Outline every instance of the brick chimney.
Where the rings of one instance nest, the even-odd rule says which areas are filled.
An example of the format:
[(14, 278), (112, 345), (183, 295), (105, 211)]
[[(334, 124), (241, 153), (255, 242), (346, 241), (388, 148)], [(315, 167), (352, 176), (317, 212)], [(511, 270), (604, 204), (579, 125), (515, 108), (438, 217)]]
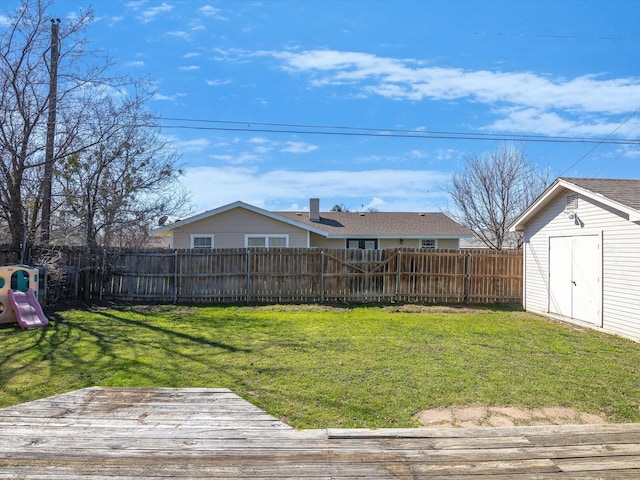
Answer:
[(309, 203), (309, 217), (312, 222), (318, 222), (320, 221), (319, 198), (310, 198)]

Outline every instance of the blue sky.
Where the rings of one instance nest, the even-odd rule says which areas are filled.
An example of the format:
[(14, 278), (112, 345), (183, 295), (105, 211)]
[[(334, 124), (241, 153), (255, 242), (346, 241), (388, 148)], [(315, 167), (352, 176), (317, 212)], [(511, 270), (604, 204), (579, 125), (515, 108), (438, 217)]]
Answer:
[(322, 211), (341, 203), (356, 211), (372, 207), (382, 211), (437, 211), (453, 207), (444, 189), (469, 154), (489, 152), (506, 140), (524, 141), (530, 160), (541, 169), (550, 169), (553, 175), (611, 178), (639, 178), (640, 145), (620, 143), (598, 143), (640, 138), (640, 47), (640, 3), (633, 0), (528, 1), (330, 0), (227, 0), (223, 1), (175, 0), (55, 0), (52, 13), (64, 19), (74, 15), (78, 8), (92, 6), (96, 19), (86, 35), (92, 46), (107, 50), (122, 71), (150, 77), (158, 92), (149, 107), (162, 118), (163, 134), (181, 155), (185, 168), (184, 184), (191, 192), (196, 212), (239, 200), (272, 210), (307, 209), (309, 197), (320, 197)]

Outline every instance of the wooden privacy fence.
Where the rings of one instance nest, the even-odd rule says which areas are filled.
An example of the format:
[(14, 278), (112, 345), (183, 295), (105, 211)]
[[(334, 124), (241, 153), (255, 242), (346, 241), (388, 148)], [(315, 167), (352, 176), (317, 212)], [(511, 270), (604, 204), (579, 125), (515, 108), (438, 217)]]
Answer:
[(104, 250), (93, 259), (92, 268), (85, 268), (76, 281), (84, 291), (80, 296), (88, 300), (145, 301), (180, 303), (254, 303), (300, 302), (305, 303), (366, 302), (519, 303), (522, 299), (523, 264), (521, 251), (392, 249), (380, 250), (358, 250), (270, 248), (266, 249), (217, 249), (209, 251), (187, 250)]

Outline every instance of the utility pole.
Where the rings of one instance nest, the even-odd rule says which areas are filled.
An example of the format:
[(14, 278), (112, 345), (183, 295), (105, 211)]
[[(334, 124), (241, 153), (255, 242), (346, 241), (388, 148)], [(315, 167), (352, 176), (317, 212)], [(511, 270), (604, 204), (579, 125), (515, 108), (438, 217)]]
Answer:
[(45, 245), (49, 243), (50, 237), (50, 227), (51, 205), (54, 159), (54, 151), (57, 103), (57, 91), (59, 48), (59, 29), (60, 19), (51, 19), (50, 74), (50, 79), (48, 101), (48, 113), (45, 156), (43, 182), (43, 193), (41, 223), (41, 242)]

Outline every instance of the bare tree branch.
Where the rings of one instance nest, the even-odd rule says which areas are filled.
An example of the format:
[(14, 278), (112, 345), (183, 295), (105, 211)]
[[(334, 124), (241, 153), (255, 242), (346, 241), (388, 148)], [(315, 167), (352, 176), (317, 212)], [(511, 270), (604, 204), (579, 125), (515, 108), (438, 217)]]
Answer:
[(448, 214), (473, 231), (480, 240), (492, 249), (521, 248), (521, 238), (511, 238), (508, 234), (508, 228), (516, 218), (550, 183), (550, 171), (539, 172), (528, 160), (524, 146), (501, 145), (494, 151), (482, 155), (474, 154), (465, 157), (466, 162), (464, 168), (458, 173), (454, 173), (451, 184), (446, 190), (451, 196), (457, 210)]

